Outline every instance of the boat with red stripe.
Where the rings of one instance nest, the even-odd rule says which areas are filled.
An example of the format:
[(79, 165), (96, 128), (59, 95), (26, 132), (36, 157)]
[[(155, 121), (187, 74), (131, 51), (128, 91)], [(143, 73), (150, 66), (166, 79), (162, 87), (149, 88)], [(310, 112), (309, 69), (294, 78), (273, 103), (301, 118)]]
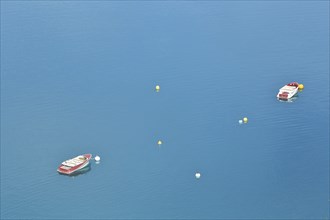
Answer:
[(92, 154), (82, 154), (84, 155), (80, 155), (73, 158), (65, 161), (61, 163), (62, 164), (58, 167), (57, 171), (62, 174), (68, 174), (66, 175), (74, 174), (75, 172), (80, 170), (84, 168), (89, 165), (90, 161), (92, 157)]
[(286, 100), (291, 98), (297, 94), (299, 86), (299, 83), (296, 82), (292, 82), (282, 87), (279, 91), (277, 95), (277, 98)]

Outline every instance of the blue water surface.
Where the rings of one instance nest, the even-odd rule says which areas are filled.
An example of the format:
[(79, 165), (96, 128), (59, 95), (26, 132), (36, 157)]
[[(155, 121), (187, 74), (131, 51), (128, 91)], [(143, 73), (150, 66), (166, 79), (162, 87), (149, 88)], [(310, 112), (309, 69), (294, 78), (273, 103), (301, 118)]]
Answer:
[[(329, 219), (329, 1), (119, 1), (1, 1), (1, 219), (128, 219), (229, 219)], [(92, 162), (89, 171), (72, 177), (60, 175), (55, 171), (61, 162), (83, 153), (90, 153), (101, 156), (101, 163)], [(276, 99), (277, 89), (292, 81), (303, 83), (305, 88), (293, 102), (281, 102)], [(248, 116), (248, 123), (240, 125), (237, 121)], [(194, 178), (196, 171), (201, 173), (201, 179)], [(157, 84), (161, 87), (159, 92), (154, 91)], [(163, 145), (156, 145), (159, 139)]]

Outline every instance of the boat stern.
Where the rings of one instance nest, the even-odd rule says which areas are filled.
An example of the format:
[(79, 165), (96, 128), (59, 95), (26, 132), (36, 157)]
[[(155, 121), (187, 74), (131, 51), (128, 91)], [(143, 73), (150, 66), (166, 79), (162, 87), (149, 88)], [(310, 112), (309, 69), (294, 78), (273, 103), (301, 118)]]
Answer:
[(281, 92), (281, 91), (277, 94), (277, 98), (282, 99), (286, 99), (291, 98), (289, 96), (291, 95), (287, 92)]

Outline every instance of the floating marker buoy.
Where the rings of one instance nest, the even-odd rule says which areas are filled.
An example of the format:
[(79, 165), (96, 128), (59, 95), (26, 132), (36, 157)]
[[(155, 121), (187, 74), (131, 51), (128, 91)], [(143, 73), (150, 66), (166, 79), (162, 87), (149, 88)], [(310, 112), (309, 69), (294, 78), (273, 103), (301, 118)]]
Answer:
[(201, 176), (202, 175), (198, 172), (197, 171), (195, 175), (196, 179), (199, 179)]
[(157, 84), (155, 88), (157, 92), (160, 90), (160, 86), (158, 85)]
[(303, 84), (299, 84), (298, 89), (302, 90), (303, 88), (304, 90), (304, 85)]
[(248, 118), (246, 117), (243, 118), (244, 123), (247, 123), (248, 122)]
[(100, 157), (99, 156), (95, 156), (94, 160), (95, 158), (95, 161), (99, 162), (100, 161)]
[(243, 120), (240, 120), (238, 121), (240, 125), (241, 124), (243, 123)]
[(162, 143), (162, 141), (160, 140), (156, 143), (159, 145), (163, 144)]

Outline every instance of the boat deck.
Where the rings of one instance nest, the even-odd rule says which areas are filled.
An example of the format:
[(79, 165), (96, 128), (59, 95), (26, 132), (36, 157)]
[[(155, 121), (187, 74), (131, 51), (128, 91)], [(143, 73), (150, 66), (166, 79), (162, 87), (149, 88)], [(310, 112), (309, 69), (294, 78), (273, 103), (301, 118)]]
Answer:
[(286, 86), (288, 85), (285, 86), (280, 89), (281, 91), (285, 90), (286, 91), (290, 91), (290, 92), (295, 90), (296, 89), (298, 88), (294, 86)]
[(79, 156), (77, 157), (63, 162), (62, 165), (72, 167), (79, 165), (83, 163), (87, 160), (87, 158)]

